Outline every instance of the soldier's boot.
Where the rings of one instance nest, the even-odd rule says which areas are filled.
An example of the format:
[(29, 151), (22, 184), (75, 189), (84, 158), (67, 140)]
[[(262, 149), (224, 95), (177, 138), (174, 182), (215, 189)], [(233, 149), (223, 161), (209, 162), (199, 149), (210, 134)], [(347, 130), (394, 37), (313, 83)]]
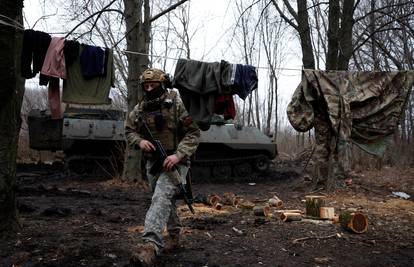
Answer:
[(169, 234), (169, 235), (165, 237), (165, 245), (164, 250), (165, 252), (169, 252), (174, 251), (180, 249), (180, 236), (177, 232), (177, 234)]
[(138, 250), (133, 254), (130, 260), (130, 264), (133, 266), (146, 267), (152, 267), (155, 265), (156, 255), (156, 251), (155, 244), (151, 242), (147, 242), (139, 246)]

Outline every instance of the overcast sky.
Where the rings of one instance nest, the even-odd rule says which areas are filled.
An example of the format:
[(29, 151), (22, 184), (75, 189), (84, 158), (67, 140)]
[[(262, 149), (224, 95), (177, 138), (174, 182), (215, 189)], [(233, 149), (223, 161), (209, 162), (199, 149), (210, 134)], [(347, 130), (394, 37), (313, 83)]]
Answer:
[[(192, 26), (198, 29), (192, 41), (191, 54), (192, 59), (207, 61), (219, 61), (223, 59), (233, 63), (243, 63), (241, 62), (235, 62), (235, 57), (243, 53), (240, 51), (228, 51), (228, 37), (232, 32), (232, 28), (234, 24), (234, 18), (233, 9), (234, 0), (191, 0), (190, 4), (191, 18)], [(282, 67), (290, 70), (282, 70), (278, 85), (282, 105), (288, 101), (297, 85), (300, 81), (301, 55), (298, 40), (294, 38), (293, 40), (289, 40), (288, 50), (286, 56), (287, 57)], [(30, 0), (24, 0), (24, 13), (26, 20), (24, 25), (28, 28), (32, 28), (36, 21), (44, 15), (64, 14), (65, 10), (53, 9), (44, 9), (41, 4), (48, 1)], [(51, 16), (37, 22), (35, 29), (51, 33), (55, 36), (59, 36), (58, 33), (62, 31), (62, 25), (56, 20), (56, 16)], [(265, 90), (263, 83), (262, 78), (266, 73), (265, 65), (260, 62), (259, 74), (259, 93), (262, 94)], [(175, 66), (174, 60), (169, 61), (170, 71), (173, 74)], [(36, 82), (33, 78), (29, 83)]]

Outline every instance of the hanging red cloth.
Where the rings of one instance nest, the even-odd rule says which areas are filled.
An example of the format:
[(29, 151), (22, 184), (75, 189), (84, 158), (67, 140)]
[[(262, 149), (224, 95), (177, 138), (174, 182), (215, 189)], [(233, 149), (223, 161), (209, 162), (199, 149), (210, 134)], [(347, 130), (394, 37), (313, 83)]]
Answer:
[(236, 115), (236, 111), (234, 102), (233, 97), (232, 95), (225, 94), (221, 94), (216, 96), (215, 101), (215, 111), (213, 111), (217, 114), (221, 114), (223, 115), (225, 120), (234, 119)]
[(61, 117), (60, 95), (59, 78), (50, 77), (49, 85), (48, 90), (48, 99), (51, 116), (52, 119), (60, 119)]

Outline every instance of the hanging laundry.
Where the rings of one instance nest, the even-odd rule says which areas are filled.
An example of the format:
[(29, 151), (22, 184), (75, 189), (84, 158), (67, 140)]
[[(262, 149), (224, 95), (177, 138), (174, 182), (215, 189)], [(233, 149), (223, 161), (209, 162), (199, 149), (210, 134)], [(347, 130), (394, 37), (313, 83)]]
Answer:
[[(223, 60), (220, 63), (216, 62), (210, 63), (192, 60), (179, 59), (176, 66), (173, 83), (173, 86), (179, 90), (180, 95), (187, 110), (199, 127), (204, 131), (209, 129), (211, 122), (211, 118), (215, 111), (217, 104), (222, 113), (226, 112), (226, 117), (230, 118), (235, 116), (235, 110), (233, 98), (219, 98), (216, 104), (216, 96), (219, 94), (229, 94), (227, 95), (237, 94), (244, 100), (253, 90), (257, 89), (258, 81), (256, 70), (252, 65), (231, 64)], [(221, 104), (230, 106), (222, 108)]]
[(114, 85), (115, 75), (114, 77), (113, 56), (113, 52), (110, 48), (108, 52), (108, 58), (106, 66), (107, 71), (107, 75), (103, 77), (102, 75), (91, 79), (85, 79), (82, 74), (80, 60), (80, 56), (84, 48), (81, 44), (79, 51), (79, 55), (76, 59), (66, 70), (67, 76), (63, 84), (63, 92), (62, 101), (67, 103), (86, 104), (110, 104), (111, 100), (109, 97), (110, 87)]
[(72, 40), (65, 40), (64, 49), (65, 62), (67, 67), (71, 65), (79, 56), (79, 51), (80, 43), (76, 41)]
[(105, 64), (105, 51), (100, 47), (82, 44), (83, 48), (80, 57), (80, 62), (82, 74), (85, 79), (91, 79), (96, 77), (103, 76), (104, 72)]
[(179, 59), (177, 63), (174, 75), (173, 86), (178, 89), (185, 107), (193, 119), (197, 123), (201, 130), (208, 130), (211, 122), (211, 117), (214, 111), (215, 94), (221, 91), (220, 88), (221, 73), (220, 68), (220, 63), (216, 62), (212, 63), (208, 63), (194, 60)]
[(351, 141), (362, 149), (371, 154), (380, 156), (384, 154), (388, 138), (394, 133), (399, 121), (403, 109), (414, 83), (414, 71), (371, 72), (345, 71), (328, 71), (304, 70), (301, 84), (297, 88), (287, 109), (288, 118), (292, 126), (299, 131), (306, 131), (313, 127), (314, 119), (314, 112), (313, 107), (326, 107), (326, 112), (332, 132), (338, 139), (337, 148), (331, 150), (341, 155), (345, 155)]
[(236, 115), (236, 111), (233, 97), (234, 96), (230, 95), (221, 94), (216, 96), (215, 101), (215, 106), (214, 113), (218, 114), (223, 115), (225, 120), (234, 119)]
[(21, 58), (21, 74), (23, 78), (30, 79), (35, 77), (38, 72), (42, 69), (43, 64), (49, 45), (51, 41), (51, 37), (49, 34), (39, 31), (35, 31), (30, 29), (24, 31), (23, 38)]
[(61, 110), (60, 95), (59, 78), (51, 77), (49, 82), (48, 93), (48, 97), (49, 107), (51, 115), (51, 119), (60, 119), (61, 117)]
[(252, 91), (257, 89), (258, 85), (258, 79), (255, 67), (250, 65), (245, 65), (237, 64), (236, 70), (234, 74), (234, 76), (233, 93), (237, 94), (241, 99), (245, 100), (247, 97)]
[(222, 60), (220, 63), (221, 71), (221, 83), (222, 87), (221, 87), (223, 95), (224, 94), (233, 94), (233, 88), (237, 64), (232, 64), (226, 61)]
[(43, 66), (41, 70), (41, 74), (52, 77), (66, 79), (66, 70), (64, 52), (63, 48), (64, 48), (65, 39), (62, 37), (53, 37), (51, 41), (44, 60)]

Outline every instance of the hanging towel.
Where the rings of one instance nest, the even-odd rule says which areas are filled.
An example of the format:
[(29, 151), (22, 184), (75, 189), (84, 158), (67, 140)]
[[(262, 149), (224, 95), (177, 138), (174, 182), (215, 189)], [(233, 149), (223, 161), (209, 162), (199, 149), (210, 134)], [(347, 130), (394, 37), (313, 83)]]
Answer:
[(66, 72), (64, 52), (63, 50), (65, 41), (63, 37), (53, 37), (51, 41), (44, 60), (43, 66), (41, 70), (41, 74), (46, 75), (52, 77), (66, 79)]

